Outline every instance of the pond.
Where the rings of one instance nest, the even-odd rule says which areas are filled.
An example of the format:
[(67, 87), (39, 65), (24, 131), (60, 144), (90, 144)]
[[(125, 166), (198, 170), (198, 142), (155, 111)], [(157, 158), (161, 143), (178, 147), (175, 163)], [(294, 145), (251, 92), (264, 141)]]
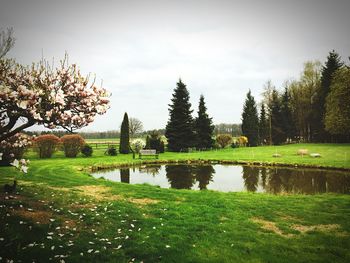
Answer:
[(203, 190), (207, 189), (225, 192), (235, 192), (239, 191), (260, 192), (279, 194), (283, 193), (300, 194), (335, 193), (350, 194), (350, 173), (345, 171), (325, 170), (301, 168), (271, 167), (236, 165), (205, 165), (201, 164), (195, 165), (174, 164), (164, 165), (156, 165), (152, 164), (132, 167), (109, 170), (102, 170), (91, 174), (96, 178), (104, 178), (109, 180), (131, 184), (147, 184), (159, 186), (165, 188)]

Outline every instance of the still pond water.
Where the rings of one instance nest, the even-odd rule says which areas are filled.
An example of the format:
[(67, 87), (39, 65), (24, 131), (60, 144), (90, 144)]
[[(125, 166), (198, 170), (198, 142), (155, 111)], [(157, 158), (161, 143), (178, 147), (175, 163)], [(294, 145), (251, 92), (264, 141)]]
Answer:
[(103, 178), (114, 181), (132, 184), (147, 184), (159, 186), (165, 188), (185, 189), (202, 190), (206, 189), (227, 192), (247, 191), (254, 192), (262, 192), (278, 194), (283, 193), (301, 194), (334, 193), (350, 194), (350, 173), (342, 171), (296, 168), (265, 167), (234, 165), (146, 165), (133, 167), (99, 171), (92, 174), (95, 178)]

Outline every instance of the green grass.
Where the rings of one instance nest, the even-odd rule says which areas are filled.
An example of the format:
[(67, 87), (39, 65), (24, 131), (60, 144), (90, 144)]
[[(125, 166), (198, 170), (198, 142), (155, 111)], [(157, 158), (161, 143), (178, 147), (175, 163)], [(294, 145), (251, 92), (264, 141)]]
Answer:
[[(21, 175), (11, 167), (0, 167), (0, 179), (1, 185), (12, 180), (15, 175), (21, 188), (16, 199), (5, 200), (2, 193), (0, 203), (0, 239), (0, 255), (3, 259), (20, 259), (24, 262), (48, 262), (50, 258), (56, 263), (62, 255), (65, 262), (129, 262), (133, 259), (138, 262), (350, 262), (350, 196), (333, 194), (313, 195), (277, 195), (250, 193), (223, 193), (212, 191), (199, 191), (164, 189), (147, 185), (132, 185), (117, 183), (91, 177), (85, 168), (92, 166), (110, 166), (125, 163), (140, 162), (129, 155), (119, 155), (115, 157), (103, 156), (104, 149), (96, 149), (92, 158), (79, 157), (71, 159), (65, 158), (60, 151), (51, 159), (39, 160), (33, 152), (27, 152), (27, 157), (32, 159), (28, 175)], [(272, 147), (245, 148), (195, 153), (166, 153), (160, 155), (160, 161), (173, 160), (217, 160), (292, 164), (345, 168), (350, 168), (350, 145), (322, 144), (303, 144)], [(307, 148), (311, 152), (318, 152), (323, 156), (318, 159), (305, 156), (297, 156), (296, 151), (301, 148)], [(279, 158), (271, 157), (276, 151), (283, 156)], [(89, 248), (94, 250), (88, 253)]]

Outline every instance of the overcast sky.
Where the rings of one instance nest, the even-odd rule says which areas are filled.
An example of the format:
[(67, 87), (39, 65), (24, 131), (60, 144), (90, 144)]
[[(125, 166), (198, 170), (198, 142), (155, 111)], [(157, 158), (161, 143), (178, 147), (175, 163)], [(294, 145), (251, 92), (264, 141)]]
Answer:
[(0, 28), (13, 27), (17, 41), (15, 46), (8, 55), (25, 64), (40, 60), (43, 52), (45, 58), (59, 60), (68, 52), (70, 62), (78, 64), (83, 73), (95, 72), (98, 80), (103, 79), (103, 86), (112, 93), (110, 110), (104, 115), (97, 117), (94, 123), (83, 130), (99, 131), (119, 129), (123, 114), (126, 110), (130, 116), (139, 118), (144, 124), (145, 129), (164, 128), (168, 118), (168, 105), (177, 82), (180, 77), (189, 89), (192, 106), (196, 114), (200, 93), (205, 96), (209, 114), (213, 117), (214, 123), (240, 123), (242, 106), (249, 88), (258, 101), (264, 84), (269, 78), (279, 88), (285, 79), (298, 78), (305, 61), (319, 59), (323, 64), (329, 51), (335, 49), (345, 60), (350, 54), (350, 1), (332, 0), (327, 1), (319, 0), (269, 1), (257, 0), (231, 1), (219, 0), (205, 1), (177, 0), (141, 1), (129, 0), (97, 1), (0, 0)]

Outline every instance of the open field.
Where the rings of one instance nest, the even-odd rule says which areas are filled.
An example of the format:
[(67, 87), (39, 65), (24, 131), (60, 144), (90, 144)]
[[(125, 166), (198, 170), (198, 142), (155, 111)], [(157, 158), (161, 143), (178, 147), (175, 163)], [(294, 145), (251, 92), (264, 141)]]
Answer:
[[(92, 178), (85, 168), (89, 166), (107, 166), (140, 161), (132, 159), (132, 155), (104, 156), (103, 150), (96, 149), (92, 158), (64, 158), (62, 152), (58, 152), (52, 159), (39, 160), (33, 152), (26, 153), (31, 161), (28, 175), (21, 175), (11, 167), (0, 167), (0, 183), (10, 182), (15, 175), (20, 185), (19, 195), (7, 200), (1, 196), (0, 217), (2, 223), (0, 227), (0, 251), (2, 259), (21, 259), (26, 262), (34, 258), (38, 262), (46, 262), (51, 258), (54, 263), (62, 259), (66, 262), (142, 262), (350, 262), (350, 196), (333, 194), (315, 195), (274, 195), (239, 192), (235, 193), (223, 193), (212, 191), (197, 191), (164, 189), (147, 185), (130, 185)], [(346, 168), (350, 168), (350, 145), (311, 144), (270, 147), (228, 149), (210, 152), (182, 153), (166, 153), (160, 155), (160, 161), (196, 159), (269, 162)], [(321, 153), (321, 158), (302, 157), (295, 154), (299, 148), (307, 148), (311, 152)], [(283, 156), (279, 158), (271, 157), (276, 151)]]

